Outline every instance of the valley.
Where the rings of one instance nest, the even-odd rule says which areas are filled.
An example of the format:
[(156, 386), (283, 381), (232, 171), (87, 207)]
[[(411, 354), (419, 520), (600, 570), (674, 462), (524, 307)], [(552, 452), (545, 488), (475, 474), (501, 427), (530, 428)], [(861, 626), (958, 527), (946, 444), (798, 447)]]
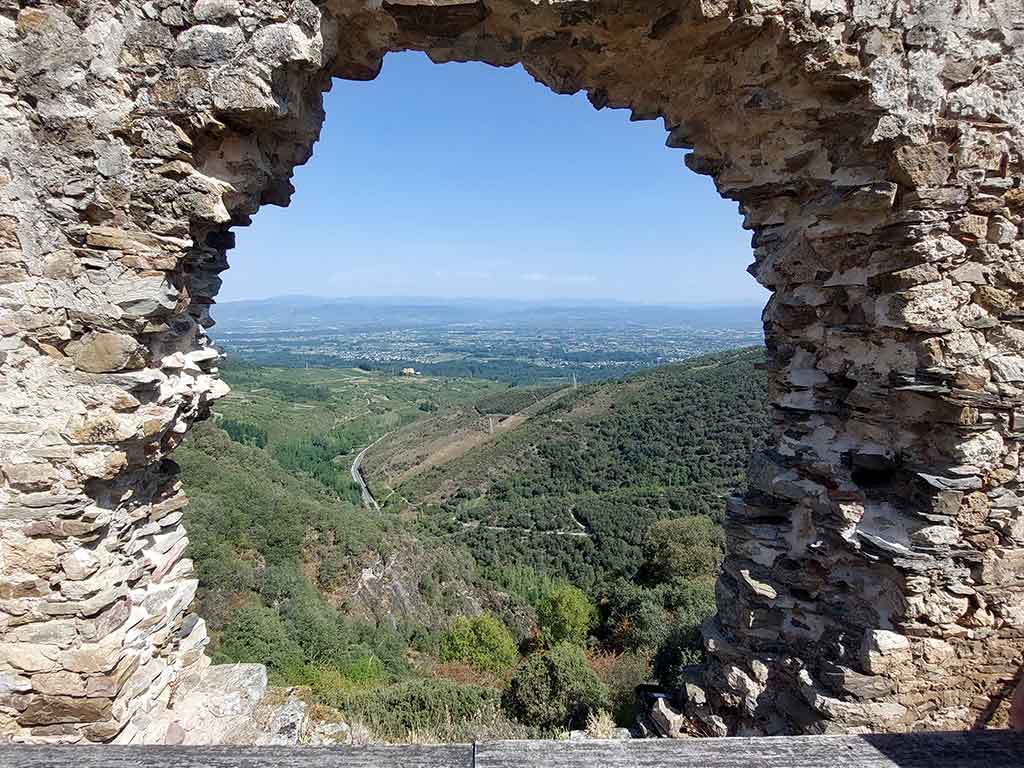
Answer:
[[(712, 587), (723, 545), (720, 522), (726, 496), (742, 484), (747, 459), (768, 428), (759, 349), (724, 352), (599, 383), (515, 386), (486, 379), (400, 375), (345, 368), (276, 368), (231, 361), (222, 372), (233, 390), (175, 454), (191, 502), (186, 519), (200, 582), (199, 611), (209, 623), (214, 660), (264, 662), (276, 685), (301, 686), (315, 704), (366, 726), (374, 741), (407, 740), (415, 733), (442, 741), (554, 734), (600, 715), (626, 727), (632, 723), (634, 686), (658, 680), (671, 687), (682, 664), (700, 657), (696, 628), (713, 609)], [(539, 664), (558, 669), (568, 691), (524, 694), (520, 688)], [(571, 702), (567, 710), (539, 715), (526, 705), (537, 697)], [(357, 472), (367, 482), (368, 500), (354, 478)]]

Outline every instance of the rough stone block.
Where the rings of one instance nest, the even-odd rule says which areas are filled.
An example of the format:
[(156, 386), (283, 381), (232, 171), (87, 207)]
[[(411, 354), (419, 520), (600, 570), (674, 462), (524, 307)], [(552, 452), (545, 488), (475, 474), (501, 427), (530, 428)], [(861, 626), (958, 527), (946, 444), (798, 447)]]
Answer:
[(94, 373), (114, 372), (142, 366), (145, 361), (145, 348), (132, 337), (124, 334), (112, 332), (93, 332), (70, 344), (67, 350), (79, 370)]
[(104, 720), (110, 716), (112, 702), (108, 699), (90, 699), (71, 696), (30, 695), (27, 706), (17, 718), (19, 723), (24, 726), (66, 723), (88, 723)]
[(948, 180), (952, 169), (949, 145), (939, 142), (934, 142), (929, 144), (904, 146), (898, 148), (894, 155), (891, 171), (898, 182), (912, 188), (944, 186)]

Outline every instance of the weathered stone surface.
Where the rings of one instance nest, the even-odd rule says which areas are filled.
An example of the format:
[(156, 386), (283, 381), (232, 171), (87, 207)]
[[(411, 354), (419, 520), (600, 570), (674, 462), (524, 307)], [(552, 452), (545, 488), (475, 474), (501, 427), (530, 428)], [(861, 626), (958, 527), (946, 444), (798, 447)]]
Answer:
[[(255, 664), (232, 664), (212, 667), (197, 675), (184, 679), (173, 695), (169, 717), (154, 720), (148, 724), (148, 730), (141, 734), (127, 733), (117, 739), (118, 743), (164, 743), (187, 744), (252, 743), (262, 740), (273, 744), (269, 739), (269, 722), (256, 722), (257, 709), (267, 692), (267, 675), (265, 667)], [(304, 719), (305, 711), (303, 707), (300, 719)]]
[(28, 699), (27, 707), (18, 716), (18, 722), (24, 726), (56, 724), (61, 723), (89, 723), (104, 720), (110, 715), (112, 700), (95, 698), (89, 699), (70, 696), (48, 695), (30, 695)]
[(41, 538), (30, 538), (16, 531), (11, 531), (0, 538), (0, 554), (6, 572), (12, 574), (19, 571), (44, 577), (48, 576), (59, 567), (59, 556), (65, 550), (61, 545), (49, 539)]
[(86, 691), (86, 682), (80, 675), (65, 671), (37, 674), (31, 677), (31, 689), (37, 693), (58, 696), (84, 696)]
[(124, 334), (109, 332), (89, 333), (68, 348), (77, 369), (92, 373), (101, 373), (119, 371), (140, 366), (144, 360), (143, 347), (132, 337)]
[(10, 486), (23, 491), (38, 491), (50, 488), (57, 479), (57, 474), (53, 467), (48, 463), (40, 461), (26, 461), (24, 462), (13, 462), (2, 465), (2, 475)]
[(899, 147), (894, 154), (894, 176), (897, 181), (909, 187), (934, 186), (943, 186), (948, 179), (952, 168), (949, 146), (943, 143), (935, 142), (919, 146), (910, 145)]
[[(333, 76), (372, 80), (388, 50), (423, 49), (436, 61), (477, 60), (500, 66), (520, 64), (558, 93), (585, 91), (595, 107), (629, 108), (637, 118), (662, 117), (670, 146), (693, 148), (685, 162), (738, 204), (754, 234), (752, 274), (774, 293), (764, 313), (775, 427), (768, 448), (752, 464), (749, 490), (728, 502), (729, 553), (717, 590), (719, 613), (703, 629), (709, 661), (701, 679), (683, 685), (686, 715), (706, 734), (963, 728), (1001, 720), (1000, 702), (1024, 655), (1024, 475), (1020, 466), (1024, 280), (1024, 85), (1024, 43), (1017, 0), (856, 3), (704, 0), (674, 9), (632, 4), (468, 3), (315, 3), (308, 0), (95, 1), (5, 5), (0, 13), (0, 515), (0, 594), (23, 621), (0, 623), (0, 687), (18, 703), (0, 722), (4, 738), (176, 743), (195, 738), (240, 738), (206, 717), (241, 718), (241, 693), (255, 678), (207, 677), (208, 702), (192, 708), (194, 737), (167, 705), (205, 677), (205, 628), (187, 613), (196, 589), (179, 524), (184, 498), (165, 458), (226, 388), (215, 376), (209, 313), (233, 240), (229, 225), (244, 222), (264, 203), (287, 204), (294, 167), (308, 159), (323, 119), (322, 94)], [(24, 688), (38, 675), (51, 690), (87, 678), (85, 697)]]
[(182, 64), (203, 66), (228, 60), (244, 43), (245, 37), (240, 29), (208, 25), (197, 25), (181, 33), (176, 42), (175, 62)]
[(197, 0), (193, 8), (193, 13), (197, 20), (202, 22), (215, 21), (221, 21), (235, 19), (240, 15), (240, 5), (238, 0)]
[(669, 701), (664, 697), (658, 697), (651, 708), (649, 715), (662, 736), (670, 738), (680, 738), (687, 735), (687, 722), (685, 714), (674, 709)]
[(54, 671), (60, 670), (61, 666), (58, 662), (59, 656), (59, 648), (32, 642), (25, 643), (17, 642), (0, 642), (0, 657), (5, 665), (27, 672)]
[(86, 579), (97, 571), (100, 566), (100, 561), (98, 557), (88, 550), (80, 548), (72, 551), (61, 559), (61, 565), (68, 579), (75, 581)]

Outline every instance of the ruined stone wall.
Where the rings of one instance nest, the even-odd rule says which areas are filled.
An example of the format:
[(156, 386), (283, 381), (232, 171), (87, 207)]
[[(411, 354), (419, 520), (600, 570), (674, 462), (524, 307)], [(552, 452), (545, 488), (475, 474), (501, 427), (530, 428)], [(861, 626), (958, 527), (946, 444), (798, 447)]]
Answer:
[(729, 502), (730, 553), (718, 589), (719, 615), (704, 628), (709, 664), (682, 687), (687, 713), (707, 733), (972, 727), (996, 714), (1024, 651), (1024, 494), (1019, 456), (1024, 378), (1024, 162), (1024, 3), (1020, 0), (636, 0), (543, 4), (521, 1), (359, 4), (350, 0), (73, 0), (0, 2), (0, 735), (21, 740), (161, 742), (199, 739), (197, 720), (182, 724), (183, 696), (209, 690), (203, 621), (188, 613), (195, 589), (171, 451), (224, 388), (206, 331), (232, 235), (264, 203), (287, 204), (293, 167), (308, 158), (323, 118), (321, 96), (333, 76), (372, 79), (388, 50), (421, 49), (436, 59), (519, 63), (556, 92), (586, 91), (595, 107), (629, 107), (635, 119), (664, 119), (670, 146), (692, 148), (688, 167), (713, 177), (721, 193), (737, 201), (754, 236), (754, 276), (774, 292), (765, 314), (775, 428), (771, 449), (753, 459), (750, 492)]

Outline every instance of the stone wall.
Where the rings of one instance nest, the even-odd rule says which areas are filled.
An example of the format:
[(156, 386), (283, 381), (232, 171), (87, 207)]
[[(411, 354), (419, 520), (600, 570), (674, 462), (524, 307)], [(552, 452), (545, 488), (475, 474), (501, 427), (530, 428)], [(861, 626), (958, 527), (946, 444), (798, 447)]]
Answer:
[(585, 90), (595, 107), (629, 107), (635, 119), (663, 119), (670, 146), (694, 149), (685, 162), (739, 203), (755, 245), (752, 273), (774, 293), (765, 313), (774, 422), (772, 447), (752, 460), (751, 492), (729, 502), (730, 553), (718, 589), (719, 614), (705, 628), (709, 666), (683, 686), (687, 714), (706, 732), (766, 733), (973, 727), (996, 717), (1024, 653), (1024, 494), (1020, 461), (1024, 375), (1024, 161), (1024, 2), (1020, 0), (637, 0), (535, 4), (526, 0), (357, 2), (297, 0), (0, 0), (0, 735), (18, 740), (180, 742), (184, 693), (206, 689), (205, 624), (188, 611), (196, 586), (180, 521), (184, 504), (170, 452), (226, 388), (216, 377), (217, 354), (205, 333), (233, 234), (263, 203), (288, 204), (292, 169), (308, 158), (323, 118), (321, 95), (333, 77), (371, 79), (388, 51), (423, 49), (434, 59), (518, 63), (558, 93)]

